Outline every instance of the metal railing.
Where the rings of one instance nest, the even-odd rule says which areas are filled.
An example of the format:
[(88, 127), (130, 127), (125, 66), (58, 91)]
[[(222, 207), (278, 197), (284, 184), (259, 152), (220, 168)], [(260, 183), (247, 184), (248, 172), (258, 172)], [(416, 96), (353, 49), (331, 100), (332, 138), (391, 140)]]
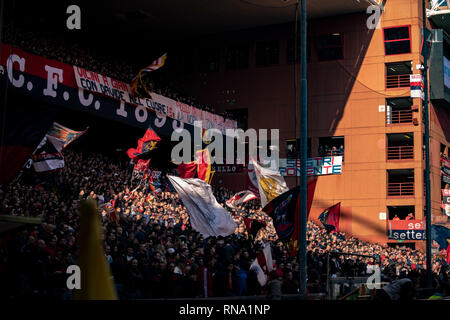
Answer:
[(411, 110), (401, 110), (397, 111), (392, 111), (390, 116), (386, 116), (386, 124), (391, 124), (412, 123), (413, 121), (413, 111)]
[(397, 160), (414, 159), (414, 146), (390, 146), (392, 147), (387, 147), (387, 160)]
[(404, 74), (400, 75), (392, 75), (386, 76), (386, 88), (395, 88), (406, 87), (410, 87), (410, 74)]
[(344, 162), (344, 151), (343, 149), (340, 149), (336, 150), (330, 150), (318, 153), (320, 157), (335, 156), (342, 156), (342, 162)]
[(400, 183), (388, 182), (387, 195), (390, 196), (413, 196), (414, 194), (414, 182), (402, 182)]

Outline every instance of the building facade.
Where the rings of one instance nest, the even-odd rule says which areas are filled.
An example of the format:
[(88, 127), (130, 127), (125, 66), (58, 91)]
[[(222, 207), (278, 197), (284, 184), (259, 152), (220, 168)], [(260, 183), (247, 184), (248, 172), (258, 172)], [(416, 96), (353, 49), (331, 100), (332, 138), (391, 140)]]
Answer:
[[(422, 0), (387, 0), (377, 29), (368, 29), (367, 22), (371, 15), (364, 12), (308, 20), (308, 144), (310, 157), (335, 154), (343, 156), (342, 174), (319, 176), (310, 217), (316, 220), (324, 209), (341, 201), (341, 230), (366, 240), (394, 245), (409, 242), (411, 246), (424, 248), (424, 241), (388, 239), (390, 222), (396, 217), (403, 219), (410, 213), (418, 220), (424, 221), (425, 193), (425, 181), (423, 101), (415, 89), (410, 84), (410, 75), (419, 75), (423, 72), (417, 66), (422, 64)], [(226, 110), (237, 115), (243, 128), (280, 129), (280, 158), (295, 155), (295, 139), (299, 139), (299, 65), (295, 23), (272, 26), (219, 34), (182, 43), (176, 51), (184, 53), (172, 58), (185, 68), (177, 77), (192, 95), (222, 111)], [(443, 181), (441, 170), (441, 154), (448, 155), (450, 143), (450, 101), (441, 98), (439, 102), (430, 101), (431, 202), (433, 223), (448, 224), (449, 219), (442, 210), (441, 189), (449, 188)], [(222, 185), (238, 191), (246, 188), (246, 170), (240, 173), (216, 173), (213, 184)], [(285, 177), (289, 187), (296, 184), (296, 177)], [(428, 29), (440, 29), (435, 23), (429, 21)]]

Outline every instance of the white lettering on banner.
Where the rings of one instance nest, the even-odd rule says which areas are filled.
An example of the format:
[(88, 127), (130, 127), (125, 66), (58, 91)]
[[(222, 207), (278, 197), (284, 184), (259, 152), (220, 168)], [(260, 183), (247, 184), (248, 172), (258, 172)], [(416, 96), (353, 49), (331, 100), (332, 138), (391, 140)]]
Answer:
[(202, 121), (204, 128), (208, 129), (212, 128), (220, 130), (224, 135), (227, 128), (232, 129), (237, 129), (237, 122), (230, 119), (225, 119), (218, 115), (189, 106), (155, 93), (151, 93), (152, 99), (140, 98), (133, 95), (129, 84), (93, 72), (73, 65), (76, 82), (78, 87), (110, 97), (114, 99), (120, 100), (133, 105), (145, 107), (181, 122), (178, 126), (173, 125), (174, 128), (183, 128), (183, 123), (192, 124), (196, 121)]
[[(146, 121), (148, 116), (147, 110), (142, 106), (137, 106), (135, 110), (135, 116), (137, 121), (142, 123)], [(121, 103), (122, 105), (122, 100)], [(141, 114), (142, 112), (142, 116)]]
[(25, 80), (23, 75), (20, 75), (18, 79), (14, 79), (13, 76), (13, 65), (16, 61), (19, 65), (19, 70), (24, 73), (25, 67), (25, 58), (20, 58), (17, 54), (13, 54), (8, 57), (7, 62), (7, 66), (6, 64), (8, 77), (9, 80), (14, 86), (19, 88), (23, 86)]
[(84, 90), (80, 88), (78, 90), (78, 95), (80, 102), (83, 106), (88, 106), (92, 103), (93, 99), (93, 95), (90, 93), (88, 93), (88, 97), (86, 99), (84, 96)]
[(154, 122), (157, 127), (161, 127), (164, 126), (164, 125), (166, 121), (166, 116), (158, 113), (156, 113), (157, 118), (156, 118)]
[(63, 70), (61, 69), (52, 67), (48, 65), (45, 65), (45, 69), (47, 72), (47, 86), (48, 87), (43, 90), (43, 94), (46, 96), (56, 97), (57, 94), (55, 90), (57, 89), (57, 83), (58, 81), (62, 83), (63, 81)]
[[(329, 157), (323, 157), (309, 158), (307, 161), (307, 175), (311, 176), (337, 174), (342, 174), (342, 156), (331, 156)], [(282, 176), (300, 176), (300, 159), (279, 159), (279, 171)]]
[(119, 109), (116, 110), (116, 114), (126, 118), (127, 117), (127, 113), (125, 109), (125, 103), (124, 101), (120, 101), (120, 105)]

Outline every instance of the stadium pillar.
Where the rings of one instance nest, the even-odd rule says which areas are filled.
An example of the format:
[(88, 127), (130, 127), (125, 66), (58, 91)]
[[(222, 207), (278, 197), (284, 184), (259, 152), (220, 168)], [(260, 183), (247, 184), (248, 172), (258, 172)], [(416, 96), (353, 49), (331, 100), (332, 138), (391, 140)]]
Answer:
[[(423, 73), (424, 95), (423, 107), (425, 131), (425, 154), (426, 152), (425, 161), (426, 168), (425, 177), (425, 183), (426, 187), (425, 196), (426, 204), (425, 208), (426, 218), (426, 263), (427, 271), (426, 269), (427, 287), (432, 288), (432, 258), (431, 241), (432, 243), (431, 234), (431, 199), (430, 176), (430, 148), (429, 141), (430, 137), (429, 132), (429, 114), (428, 91), (428, 66), (427, 68), (428, 50), (422, 50), (423, 60)], [(427, 19), (426, 12), (426, 1), (422, 0), (422, 25), (423, 47), (426, 47), (426, 30), (427, 32), (426, 23)]]
[(301, 72), (301, 79), (300, 83), (301, 87), (300, 94), (300, 206), (299, 251), (300, 281), (300, 293), (304, 298), (306, 295), (307, 269), (307, 245), (306, 241), (307, 225), (307, 170), (306, 166), (307, 158), (307, 137), (308, 133), (307, 126), (307, 116), (308, 118), (307, 106), (307, 35), (306, 0), (301, 0), (300, 29), (301, 29), (300, 50)]

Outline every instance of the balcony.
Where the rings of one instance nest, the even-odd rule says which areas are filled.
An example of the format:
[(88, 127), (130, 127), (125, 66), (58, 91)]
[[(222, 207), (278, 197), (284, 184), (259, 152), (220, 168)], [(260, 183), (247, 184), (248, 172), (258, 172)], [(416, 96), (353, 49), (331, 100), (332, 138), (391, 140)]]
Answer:
[(412, 61), (403, 61), (405, 62), (386, 63), (386, 89), (393, 89), (397, 88), (410, 87), (410, 76), (412, 73)]
[(386, 155), (388, 161), (405, 160), (409, 160), (414, 159), (414, 133), (396, 133), (394, 134), (387, 134), (387, 144)]
[(393, 88), (410, 87), (410, 76), (409, 74), (405, 74), (403, 75), (394, 75), (386, 76), (386, 88), (389, 89)]
[(387, 171), (387, 197), (413, 197), (415, 193), (414, 186), (414, 169), (393, 169)]
[(414, 123), (415, 118), (413, 114), (414, 110), (415, 111), (419, 109), (417, 107), (413, 106), (413, 102), (412, 98), (408, 97), (402, 97), (398, 98), (392, 98), (386, 99), (386, 125), (402, 125)]
[(387, 147), (387, 160), (401, 160), (414, 159), (414, 147), (412, 146), (395, 146), (391, 147)]
[(405, 182), (401, 183), (391, 182), (388, 185), (387, 195), (390, 197), (409, 196), (414, 196), (414, 182)]

